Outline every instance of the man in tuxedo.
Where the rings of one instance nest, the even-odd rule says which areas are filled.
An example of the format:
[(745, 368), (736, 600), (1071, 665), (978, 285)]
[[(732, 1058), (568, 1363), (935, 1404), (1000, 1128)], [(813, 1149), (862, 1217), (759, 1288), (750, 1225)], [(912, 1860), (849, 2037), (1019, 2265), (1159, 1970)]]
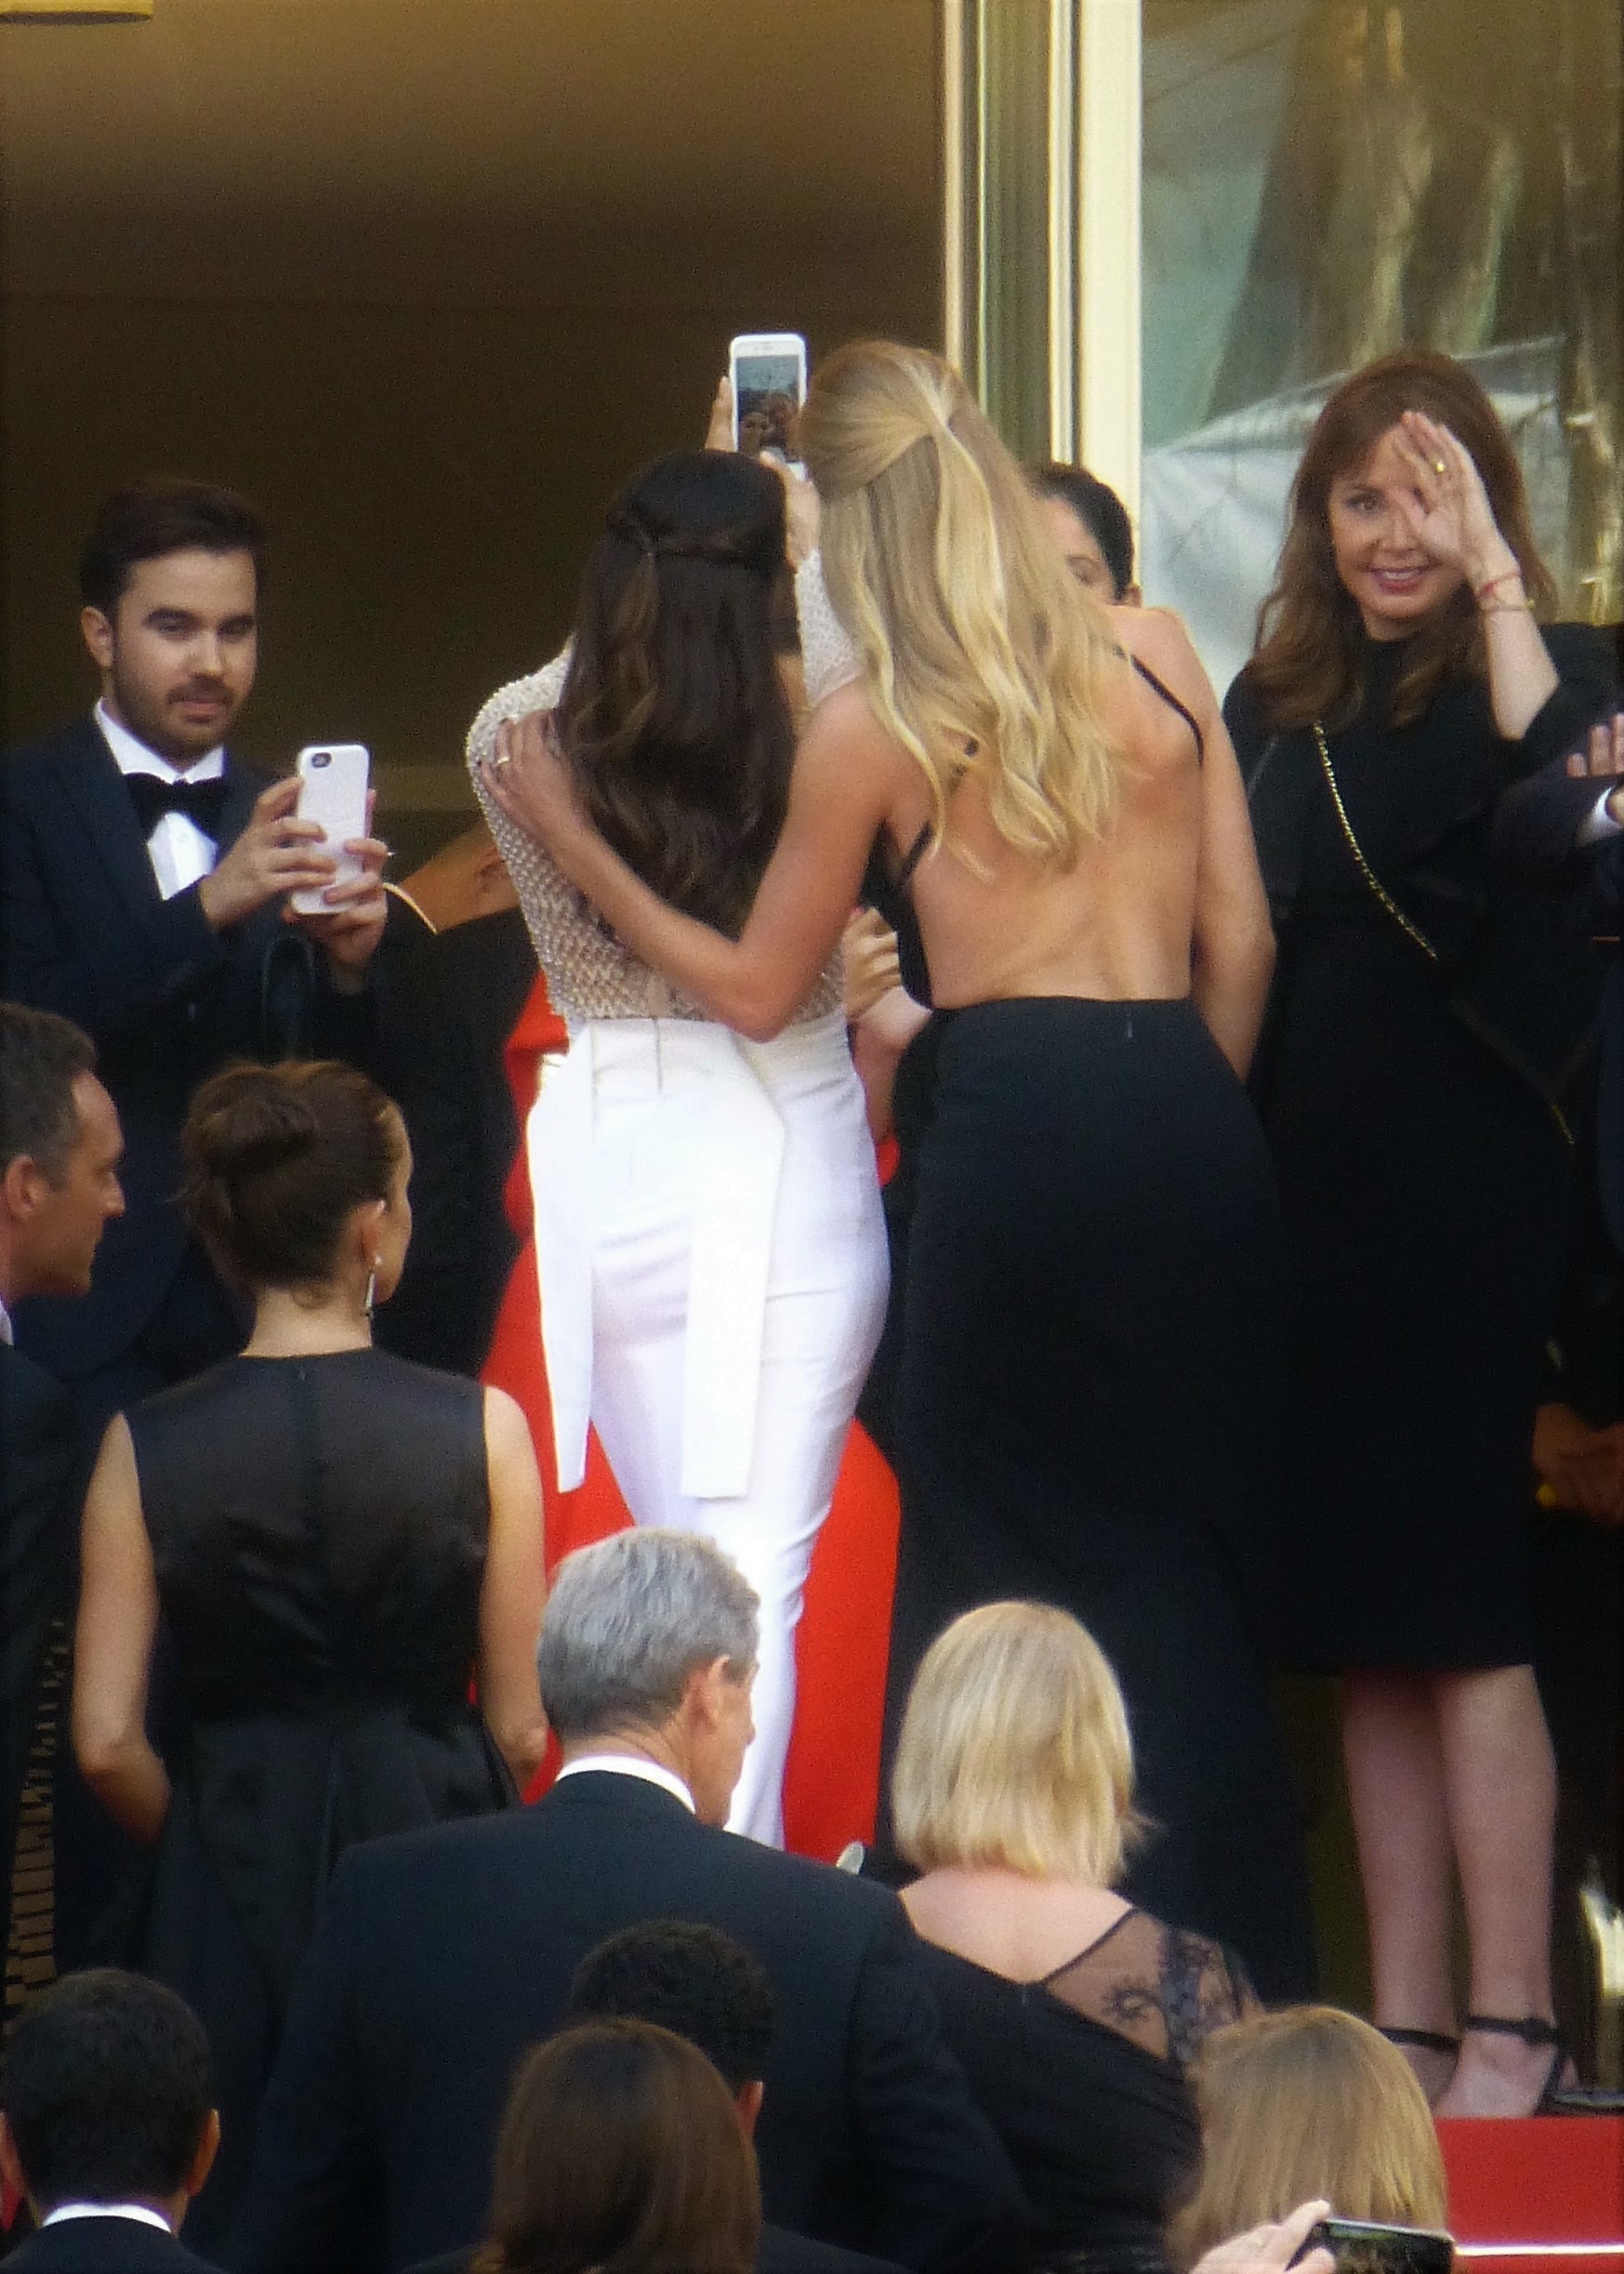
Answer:
[(766, 2215), (779, 2225), (940, 2274), (1023, 2265), (1026, 2211), (1011, 2170), (944, 2046), (906, 1916), (891, 1892), (722, 1831), (752, 1728), (749, 1692), (757, 1644), (757, 1598), (711, 1544), (686, 1534), (633, 1528), (564, 1559), (546, 1612), (537, 1659), (543, 1699), (565, 1761), (556, 1785), (534, 1808), (354, 1847), (341, 1860), (296, 1993), (260, 2123), (257, 2162), (227, 2260), (252, 2274), (359, 2274), (470, 2244), (484, 2229), (492, 2148), (510, 2075), (523, 2049), (559, 2025), (579, 1961), (608, 1935), (654, 1917), (719, 1926), (755, 1954), (771, 1980), (778, 2012), (757, 2138)]
[(1595, 725), (1572, 751), (1516, 785), (1501, 798), (1495, 816), (1496, 856), (1528, 879), (1558, 887), (1567, 884), (1584, 890), (1592, 930), (1608, 947), (1604, 981), (1597, 1098), (1597, 1176), (1607, 1229), (1615, 1248), (1624, 1254), (1624, 951), (1617, 943), (1624, 927), (1624, 709)]
[(85, 1297), (103, 1227), (124, 1210), (118, 1172), (122, 1144), (117, 1110), (94, 1071), (95, 1052), (87, 1038), (63, 1019), (17, 1005), (0, 1002), (0, 1726), (4, 1730), (0, 1790), (0, 1879), (7, 1939), (19, 1813), (36, 1723), (41, 1679), (53, 1619), (65, 1617), (71, 1599), (77, 1436), (72, 1402), (59, 1386), (12, 1344), (11, 1311), (26, 1296)]
[(214, 2270), (180, 2243), (176, 2233), (213, 2160), (220, 2130), (211, 2099), (209, 2051), (201, 2024), (181, 1999), (157, 1983), (109, 1968), (67, 1977), (28, 2006), (14, 2029), (0, 2074), (0, 2178), (27, 2201), (38, 2229), (5, 2261), (20, 2274), (211, 2274)]
[[(17, 998), (74, 1019), (92, 1038), (125, 1128), (126, 1214), (109, 1237), (93, 1294), (70, 1308), (48, 1299), (25, 1306), (18, 1340), (72, 1392), (87, 1430), (122, 1406), (229, 1353), (239, 1342), (236, 1315), (175, 1210), (180, 1125), (194, 1086), (231, 1057), (319, 1053), (365, 1059), (370, 1033), (363, 984), (385, 919), (381, 846), (364, 840), (363, 874), (346, 887), (333, 884), (334, 863), (310, 850), (317, 827), (296, 818), (297, 781), (265, 782), (232, 760), (225, 746), (256, 677), (261, 520), (236, 494), (194, 482), (157, 481), (119, 492), (102, 504), (81, 558), (82, 634), (101, 682), (94, 715), (11, 753), (0, 775), (1, 904), (7, 986)], [(287, 894), (326, 888), (327, 912), (283, 921)]]

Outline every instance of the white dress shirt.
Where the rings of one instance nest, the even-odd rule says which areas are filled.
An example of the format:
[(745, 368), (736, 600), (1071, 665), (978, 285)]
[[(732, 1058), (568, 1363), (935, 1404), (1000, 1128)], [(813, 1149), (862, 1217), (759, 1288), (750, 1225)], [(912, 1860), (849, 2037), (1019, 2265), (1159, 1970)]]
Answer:
[(13, 1344), (15, 1340), (12, 1321), (4, 1301), (0, 1299), (0, 1342), (8, 1345)]
[[(182, 813), (162, 814), (146, 843), (160, 894), (166, 900), (213, 872), (218, 851), (214, 841)], [(146, 773), (166, 783), (197, 783), (221, 779), (224, 772), (224, 746), (218, 747), (185, 769), (179, 768), (143, 744), (110, 713), (104, 701), (98, 701), (93, 719), (109, 746), (122, 775)]]
[(688, 1787), (674, 1772), (640, 1756), (607, 1751), (579, 1755), (558, 1772), (555, 1784), (582, 1773), (611, 1773), (637, 1778), (661, 1788), (679, 1799), (691, 1814), (696, 1813), (693, 1798)]
[(174, 2230), (161, 2215), (146, 2204), (124, 2201), (108, 2203), (74, 2201), (59, 2205), (49, 2213), (41, 2223), (41, 2228), (88, 2218), (119, 2217), (146, 2225), (166, 2235), (172, 2235)]

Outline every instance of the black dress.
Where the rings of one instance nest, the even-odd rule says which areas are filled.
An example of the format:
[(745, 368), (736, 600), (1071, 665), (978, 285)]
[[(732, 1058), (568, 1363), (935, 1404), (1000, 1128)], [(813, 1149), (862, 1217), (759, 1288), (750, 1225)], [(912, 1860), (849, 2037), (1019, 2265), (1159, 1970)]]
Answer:
[(1437, 954), (1432, 961), (1378, 899), (1347, 843), (1310, 729), (1271, 739), (1258, 719), (1244, 672), (1224, 707), (1245, 773), (1280, 945), (1275, 987), (1253, 1081), (1283, 1193), (1294, 1280), (1293, 1511), (1282, 1536), (1280, 1573), (1292, 1658), (1308, 1668), (1470, 1669), (1528, 1660), (1526, 1524), (1532, 1426), (1565, 1239), (1571, 1157), (1562, 1108), (1581, 1084), (1600, 973), (1574, 911), (1557, 896), (1518, 890), (1492, 869), (1488, 840), (1499, 791), (1559, 752), (1604, 704), (1608, 668), (1601, 635), (1558, 626), (1547, 635), (1564, 683), (1520, 743), (1499, 737), (1481, 682), (1448, 683), (1418, 723), (1395, 730), (1386, 713), (1406, 643), (1367, 643), (1363, 710), (1327, 743), (1348, 821), (1373, 873)]
[(489, 1517), (481, 1388), (371, 1349), (305, 1358), (232, 1360), (131, 1410), (128, 1421), (155, 1566), (173, 1701), (164, 1744), (174, 1793), (125, 1958), (184, 1994), (209, 2030), (222, 2123), (222, 2156), (188, 2227), (205, 2241), (219, 2235), (245, 2173), (257, 2109), (320, 1896), (338, 1857), (352, 1842), (504, 1807), (515, 1800), (511, 1780), (469, 1699)]
[(1092, 1945), (1037, 1983), (1020, 1984), (928, 1941), (920, 1945), (949, 2044), (966, 2071), (972, 2094), (1010, 2156), (1032, 2210), (1036, 2274), (1163, 2274), (1163, 2229), (1199, 2162), (1199, 2123), (1184, 2071), (1209, 2030), (1238, 2019), (1254, 2003), (1244, 1976), (1218, 1946), (1131, 1910)]

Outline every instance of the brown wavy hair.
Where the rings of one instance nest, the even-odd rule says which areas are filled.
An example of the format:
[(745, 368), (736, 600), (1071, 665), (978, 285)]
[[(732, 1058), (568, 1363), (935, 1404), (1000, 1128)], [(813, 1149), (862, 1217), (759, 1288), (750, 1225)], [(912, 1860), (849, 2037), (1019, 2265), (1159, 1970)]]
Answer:
[[(1509, 439), (1486, 394), (1461, 364), (1434, 350), (1408, 348), (1367, 364), (1338, 388), (1320, 412), (1292, 484), (1287, 531), (1272, 588), (1260, 608), (1256, 648), (1247, 677), (1264, 720), (1277, 733), (1321, 721), (1331, 728), (1347, 724), (1358, 711), (1364, 692), (1364, 636), (1357, 606), (1338, 575), (1329, 535), (1328, 504), (1333, 482), (1357, 472), (1406, 410), (1419, 410), (1449, 429), (1472, 456), (1501, 533), (1516, 556), (1535, 613), (1546, 616), (1555, 605), (1555, 588), (1534, 543), (1522, 473)], [(1421, 717), (1446, 679), (1487, 673), (1481, 623), (1472, 592), (1463, 585), (1414, 634), (1391, 700), (1391, 724), (1406, 726)]]
[(586, 565), (570, 667), (556, 716), (561, 745), (585, 806), (599, 830), (643, 880), (672, 906), (737, 936), (785, 819), (794, 734), (789, 701), (774, 660), (786, 575), (784, 485), (772, 470), (733, 454), (686, 450), (645, 467), (617, 496)]
[(594, 2020), (564, 2029), (532, 2051), (516, 2072), (495, 2150), (491, 2237), (471, 2261), (471, 2274), (750, 2274), (760, 2234), (761, 2213), (754, 2156), (736, 2107), (717, 2070), (693, 2044), (665, 2029), (633, 2018)]

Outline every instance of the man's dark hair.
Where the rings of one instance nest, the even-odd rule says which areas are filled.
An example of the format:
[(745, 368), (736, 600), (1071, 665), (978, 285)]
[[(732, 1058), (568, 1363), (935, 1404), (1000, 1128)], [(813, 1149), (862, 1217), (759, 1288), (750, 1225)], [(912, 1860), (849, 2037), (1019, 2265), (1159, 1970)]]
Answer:
[(705, 2054), (733, 2093), (763, 2077), (774, 2029), (775, 2003), (771, 1979), (760, 1961), (733, 1938), (706, 1924), (656, 1919), (625, 1929), (600, 1944), (580, 1962), (572, 1979), (566, 2009), (569, 2020), (618, 2017), (643, 2020), (685, 2038)]
[(73, 1087), (78, 1077), (94, 1069), (96, 1052), (88, 1038), (68, 1021), (47, 1011), (0, 1001), (0, 1175), (17, 1157), (30, 1157), (54, 1184), (60, 1182), (81, 1132)]
[(233, 490), (203, 482), (169, 477), (152, 477), (118, 490), (102, 502), (80, 557), (80, 588), (83, 603), (111, 616), (138, 562), (191, 549), (219, 555), (245, 551), (252, 557), (257, 580), (267, 535), (265, 518), (252, 502)]
[(112, 1968), (67, 1975), (26, 2005), (15, 2024), (0, 2072), (0, 2108), (10, 2126), (28, 2189), (44, 2212), (70, 2200), (100, 2202), (163, 2201), (185, 2185), (213, 2105), (209, 2049), (203, 2027), (183, 1999), (158, 1983)]

